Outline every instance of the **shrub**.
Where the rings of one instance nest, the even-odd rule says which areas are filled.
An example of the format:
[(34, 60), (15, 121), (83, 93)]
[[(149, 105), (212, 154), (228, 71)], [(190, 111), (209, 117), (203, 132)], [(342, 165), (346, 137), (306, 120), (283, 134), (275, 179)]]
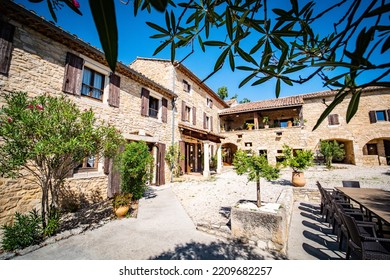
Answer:
[(313, 165), (313, 163), (314, 155), (312, 151), (308, 150), (297, 150), (294, 156), (294, 153), (292, 149), (292, 148), (287, 145), (283, 145), (283, 151), (284, 159), (282, 163), (283, 166), (287, 166), (293, 169), (295, 173), (296, 172), (299, 172), (304, 170)]
[(320, 151), (322, 155), (323, 155), (325, 159), (325, 163), (327, 167), (327, 168), (331, 168), (333, 159), (339, 160), (343, 160), (345, 156), (344, 144), (339, 144), (336, 140), (330, 141), (325, 141), (321, 140), (320, 143)]
[(44, 237), (45, 236), (52, 236), (56, 233), (60, 226), (60, 221), (61, 213), (59, 209), (52, 207), (49, 212), (46, 226), (43, 230)]
[(132, 142), (126, 145), (124, 150), (120, 157), (120, 169), (119, 167), (121, 178), (121, 189), (123, 193), (130, 193), (133, 195), (133, 199), (136, 200), (141, 199), (146, 189), (146, 185), (147, 181), (151, 179), (152, 173), (151, 174), (153, 158), (149, 151), (146, 143), (141, 141), (139, 142)]
[(37, 211), (33, 210), (26, 214), (15, 213), (13, 225), (3, 225), (2, 228), (4, 234), (2, 244), (2, 249), (8, 251), (25, 248), (32, 245), (37, 244), (42, 240), (42, 234), (41, 219)]

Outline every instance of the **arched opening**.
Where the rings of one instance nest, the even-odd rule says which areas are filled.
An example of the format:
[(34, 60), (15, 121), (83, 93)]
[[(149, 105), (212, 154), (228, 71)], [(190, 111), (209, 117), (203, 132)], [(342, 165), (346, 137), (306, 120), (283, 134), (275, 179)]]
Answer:
[(355, 155), (353, 147), (353, 142), (352, 140), (342, 139), (324, 139), (322, 140), (329, 141), (333, 141), (335, 140), (338, 144), (342, 144), (345, 152), (345, 156), (344, 159), (341, 160), (333, 159), (333, 162), (336, 163), (352, 164), (356, 164), (355, 157)]
[(390, 165), (390, 138), (377, 138), (369, 141), (362, 148), (364, 164), (367, 165), (374, 165), (372, 166), (381, 165)]
[(223, 163), (225, 166), (229, 166), (232, 165), (234, 155), (237, 150), (237, 145), (230, 143), (226, 143), (222, 145), (222, 155)]

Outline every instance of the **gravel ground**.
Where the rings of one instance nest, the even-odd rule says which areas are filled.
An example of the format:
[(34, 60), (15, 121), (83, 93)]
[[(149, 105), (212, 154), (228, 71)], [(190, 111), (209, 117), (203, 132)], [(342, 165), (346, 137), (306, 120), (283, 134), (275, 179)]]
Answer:
[[(194, 175), (185, 176), (185, 182), (176, 182), (171, 184), (172, 189), (195, 224), (208, 224), (223, 225), (227, 223), (231, 207), (241, 199), (256, 200), (256, 187), (254, 182), (247, 182), (247, 176), (238, 176), (235, 172), (232, 167), (224, 167), (223, 173), (211, 176), (207, 181), (203, 177)], [(305, 188), (317, 188), (316, 181), (319, 181), (325, 187), (333, 187), (340, 186), (342, 180), (359, 180), (361, 187), (368, 188), (380, 188), (390, 190), (390, 166), (372, 167), (361, 167), (350, 165), (335, 165), (333, 170), (329, 170), (322, 166), (315, 166), (305, 171), (305, 175), (307, 182)], [(281, 171), (281, 176), (278, 180), (271, 182), (262, 179), (261, 184), (261, 201), (276, 202), (282, 190), (286, 188), (294, 188), (291, 184), (291, 170), (285, 169)]]

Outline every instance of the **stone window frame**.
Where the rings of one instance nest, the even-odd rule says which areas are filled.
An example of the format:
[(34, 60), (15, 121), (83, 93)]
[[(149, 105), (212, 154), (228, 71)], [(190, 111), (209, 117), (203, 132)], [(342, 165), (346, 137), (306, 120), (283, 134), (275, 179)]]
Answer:
[(191, 93), (191, 87), (192, 89), (191, 85), (187, 80), (183, 79), (182, 81), (183, 87), (183, 91), (186, 92)]
[[(92, 156), (85, 157), (82, 162), (77, 166), (74, 169), (74, 173), (81, 173), (94, 171), (98, 171), (99, 167), (99, 156), (97, 155), (93, 155), (94, 159), (94, 165), (92, 166), (88, 166), (88, 159)], [(81, 167), (80, 165), (81, 164)]]
[(213, 101), (210, 97), (206, 97), (206, 106), (210, 108), (214, 107), (213, 106)]
[[(90, 67), (84, 65), (82, 72), (81, 96), (89, 98), (103, 102), (104, 92), (106, 85), (106, 75), (95, 70), (90, 68)], [(86, 72), (86, 71), (90, 71), (91, 75), (89, 83), (84, 83), (84, 76)], [(99, 87), (95, 87), (94, 84), (95, 80), (95, 77), (100, 76), (103, 78)], [(100, 92), (100, 96), (99, 98), (94, 96), (92, 90), (96, 90)], [(88, 88), (88, 94), (84, 94), (83, 91), (84, 88)]]
[[(369, 111), (369, 115), (370, 123), (385, 122), (390, 121), (390, 109), (383, 109), (379, 110), (375, 110)], [(384, 119), (378, 119), (378, 113), (383, 113), (383, 115)]]
[[(167, 123), (168, 107), (168, 99), (165, 98), (161, 95), (155, 92), (153, 92), (146, 88), (142, 88), (141, 93), (141, 116), (148, 117), (158, 120), (158, 121), (163, 123)], [(157, 109), (151, 107), (151, 103), (150, 100), (155, 100), (158, 102), (157, 107)], [(158, 115), (154, 116), (152, 113), (151, 115), (151, 110), (156, 111)]]

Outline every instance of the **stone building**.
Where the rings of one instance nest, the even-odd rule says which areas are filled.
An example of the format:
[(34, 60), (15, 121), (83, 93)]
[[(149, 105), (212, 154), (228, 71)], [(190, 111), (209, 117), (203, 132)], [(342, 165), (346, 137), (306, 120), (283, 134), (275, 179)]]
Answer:
[[(111, 73), (102, 52), (16, 4), (6, 1), (1, 1), (0, 9), (0, 92), (5, 93), (23, 91), (32, 96), (47, 94), (55, 96), (65, 96), (74, 102), (82, 109), (92, 109), (95, 113), (96, 118), (117, 127), (128, 141), (146, 141), (154, 158), (154, 175), (151, 184), (163, 185), (170, 174), (169, 168), (165, 163), (165, 151), (167, 146), (171, 145), (172, 133), (173, 100), (178, 97), (173, 91), (150, 79), (121, 63), (117, 64), (116, 73)], [(92, 155), (76, 168), (68, 181), (70, 188), (74, 189), (88, 197), (94, 196), (102, 199), (111, 196), (119, 190), (119, 184), (116, 173), (111, 170), (112, 163), (101, 158), (97, 158)], [(15, 180), (0, 178), (0, 225), (10, 219), (16, 211), (23, 213), (40, 206), (40, 189), (23, 179)]]
[(224, 138), (220, 133), (218, 111), (228, 108), (227, 104), (192, 72), (182, 64), (178, 63), (171, 64), (170, 60), (143, 58), (137, 58), (130, 66), (156, 82), (160, 83), (177, 95), (174, 117), (172, 118), (174, 122), (173, 127), (173, 136), (172, 143), (179, 143), (180, 151), (182, 156), (180, 164), (182, 173), (201, 173), (205, 176), (210, 176), (210, 169), (215, 169), (218, 173), (222, 165), (222, 161), (221, 144)]
[(320, 157), (319, 150), (320, 140), (335, 140), (340, 143), (344, 144), (346, 155), (343, 163), (372, 166), (390, 164), (390, 90), (385, 88), (371, 88), (363, 91), (361, 97), (358, 111), (353, 119), (347, 124), (345, 117), (350, 99), (350, 96), (344, 99), (321, 124), (317, 129), (313, 131), (314, 126), (322, 113), (332, 101), (337, 92), (327, 91), (261, 101), (241, 104), (233, 103), (230, 108), (220, 111), (219, 115), (221, 124), (222, 134), (225, 138), (223, 142), (224, 154), (224, 161), (227, 165), (232, 162), (232, 156), (237, 149), (250, 150), (266, 155), (270, 163), (274, 164), (282, 159), (282, 150), (284, 143), (295, 149), (309, 149), (315, 152), (316, 157)]

